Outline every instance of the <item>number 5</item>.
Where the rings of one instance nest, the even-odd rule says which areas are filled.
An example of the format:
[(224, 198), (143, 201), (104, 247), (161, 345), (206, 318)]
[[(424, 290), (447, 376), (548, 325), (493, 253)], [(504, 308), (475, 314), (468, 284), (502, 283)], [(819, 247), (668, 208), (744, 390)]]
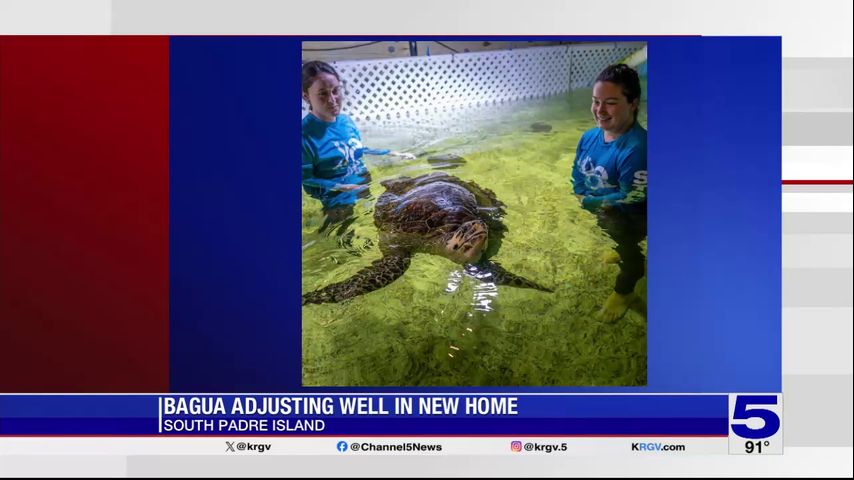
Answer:
[(751, 429), (745, 424), (732, 424), (731, 427), (734, 433), (740, 437), (750, 439), (759, 439), (771, 437), (780, 429), (780, 420), (775, 412), (761, 408), (747, 408), (751, 405), (777, 405), (777, 397), (770, 395), (757, 395), (753, 396), (737, 396), (733, 413), (733, 420), (747, 420), (751, 418), (759, 418), (764, 421), (764, 425), (758, 429)]

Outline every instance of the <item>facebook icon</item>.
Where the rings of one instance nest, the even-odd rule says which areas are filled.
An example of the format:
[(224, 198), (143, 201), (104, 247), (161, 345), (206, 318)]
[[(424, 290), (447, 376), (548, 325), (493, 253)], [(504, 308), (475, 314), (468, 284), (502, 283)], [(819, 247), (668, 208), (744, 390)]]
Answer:
[(337, 444), (337, 450), (341, 452), (346, 452), (348, 448), (348, 446), (347, 442), (343, 441), (339, 441)]

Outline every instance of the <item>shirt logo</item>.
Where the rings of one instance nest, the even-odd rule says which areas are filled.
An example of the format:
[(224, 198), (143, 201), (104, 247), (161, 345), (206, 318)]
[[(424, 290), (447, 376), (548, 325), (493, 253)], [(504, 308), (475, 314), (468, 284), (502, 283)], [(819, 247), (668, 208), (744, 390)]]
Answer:
[(336, 166), (335, 169), (346, 168), (348, 175), (357, 173), (358, 168), (357, 159), (357, 153), (364, 148), (360, 141), (355, 138), (350, 138), (347, 144), (339, 141), (332, 141), (333, 145), (343, 157)]
[(586, 156), (580, 163), (580, 170), (583, 175), (585, 175), (585, 183), (590, 189), (595, 190), (606, 188), (615, 188), (616, 186), (609, 183), (609, 177), (606, 169), (602, 166), (594, 166), (592, 158), (590, 156)]

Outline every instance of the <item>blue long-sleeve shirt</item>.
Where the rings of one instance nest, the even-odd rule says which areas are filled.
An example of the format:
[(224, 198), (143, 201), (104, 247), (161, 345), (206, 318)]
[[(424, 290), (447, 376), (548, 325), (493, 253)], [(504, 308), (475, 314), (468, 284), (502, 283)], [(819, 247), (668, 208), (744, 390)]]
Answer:
[(636, 212), (646, 208), (647, 169), (647, 131), (636, 122), (629, 130), (612, 142), (605, 142), (604, 133), (599, 127), (584, 132), (579, 142), (572, 170), (572, 181), (575, 194), (584, 196), (582, 206), (586, 209), (595, 212), (604, 206), (617, 208), (626, 212)]
[(337, 184), (363, 184), (367, 182), (368, 171), (362, 159), (365, 153), (380, 155), (387, 154), (390, 150), (371, 150), (362, 145), (360, 133), (351, 118), (344, 114), (337, 115), (335, 122), (326, 122), (309, 113), (302, 121), (302, 184), (308, 194), (321, 200), (326, 208), (334, 205), (355, 203), (357, 192), (341, 192), (334, 189)]

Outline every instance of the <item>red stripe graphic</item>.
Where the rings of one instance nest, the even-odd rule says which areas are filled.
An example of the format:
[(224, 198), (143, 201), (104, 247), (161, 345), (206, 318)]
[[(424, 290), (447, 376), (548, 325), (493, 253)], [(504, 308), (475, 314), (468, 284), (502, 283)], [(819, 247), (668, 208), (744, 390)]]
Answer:
[(782, 180), (783, 185), (850, 185), (854, 184), (854, 181), (850, 180)]

